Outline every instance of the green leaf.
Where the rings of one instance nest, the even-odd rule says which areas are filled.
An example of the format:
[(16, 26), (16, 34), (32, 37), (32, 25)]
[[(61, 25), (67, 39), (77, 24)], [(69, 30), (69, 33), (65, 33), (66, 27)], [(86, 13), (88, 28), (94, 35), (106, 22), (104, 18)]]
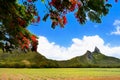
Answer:
[(101, 20), (99, 15), (97, 15), (97, 13), (93, 11), (89, 11), (88, 14), (88, 16), (92, 22), (101, 23)]
[(47, 14), (43, 17), (43, 21), (45, 21), (46, 23), (46, 21), (49, 16), (49, 14)]
[(51, 28), (55, 29), (55, 25), (56, 26), (54, 22), (52, 22)]
[(44, 1), (46, 0), (41, 0), (42, 3), (46, 2)]
[(113, 5), (109, 4), (104, 5), (109, 8), (112, 7), (112, 6)]

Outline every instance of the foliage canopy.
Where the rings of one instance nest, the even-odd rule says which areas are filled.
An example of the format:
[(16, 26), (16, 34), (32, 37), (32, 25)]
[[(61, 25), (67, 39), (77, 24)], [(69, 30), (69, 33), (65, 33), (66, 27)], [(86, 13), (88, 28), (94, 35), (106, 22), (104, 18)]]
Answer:
[[(37, 45), (37, 37), (27, 30), (28, 25), (32, 24), (30, 23), (35, 23), (40, 21), (40, 17), (37, 12), (37, 8), (36, 7), (35, 2), (39, 0), (18, 0), (23, 3), (18, 3), (18, 1), (16, 0), (0, 0), (0, 37), (0, 42), (1, 40), (6, 41), (8, 41), (18, 46), (21, 46), (21, 48), (28, 47), (28, 46), (31, 42), (33, 45)], [(46, 12), (42, 20), (45, 21), (49, 18), (48, 17), (50, 18), (52, 22), (51, 26), (53, 29), (57, 26), (59, 25), (63, 28), (67, 22), (66, 14), (71, 13), (69, 12), (74, 12), (74, 14), (77, 20), (80, 24), (85, 24), (87, 20), (87, 16), (92, 22), (101, 23), (101, 17), (106, 16), (108, 13), (111, 6), (111, 4), (107, 4), (109, 3), (105, 2), (109, 0), (41, 0), (41, 2), (45, 5), (47, 13)], [(116, 2), (119, 0), (115, 0)]]

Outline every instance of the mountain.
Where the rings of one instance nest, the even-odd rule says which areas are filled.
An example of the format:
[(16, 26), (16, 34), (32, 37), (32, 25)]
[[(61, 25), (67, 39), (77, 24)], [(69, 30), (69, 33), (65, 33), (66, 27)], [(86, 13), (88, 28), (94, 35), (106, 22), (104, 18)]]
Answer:
[(65, 61), (59, 62), (59, 66), (62, 67), (79, 67), (77, 68), (82, 67), (120, 67), (120, 59), (113, 57), (107, 56), (101, 53), (99, 49), (96, 47), (95, 48), (93, 52), (91, 52), (88, 50), (84, 55), (80, 56), (78, 56), (69, 60)]
[(99, 49), (100, 48), (95, 47), (94, 51), (92, 52), (88, 50), (86, 52), (84, 55), (75, 57), (69, 60), (58, 61), (54, 60), (47, 59), (47, 58), (40, 54), (35, 52), (31, 52), (31, 51), (28, 53), (11, 53), (13, 54), (7, 53), (2, 53), (1, 49), (0, 52), (0, 67), (6, 67), (10, 68), (8, 67), (23, 68), (21, 67), (25, 68), (24, 67), (30, 68), (28, 67), (33, 68), (53, 68), (57, 67), (64, 68), (70, 67), (71, 68), (75, 68), (90, 67), (88, 68), (93, 67), (107, 67), (105, 68), (112, 67), (110, 68), (115, 67), (120, 67), (120, 59), (113, 57), (107, 56), (101, 53)]

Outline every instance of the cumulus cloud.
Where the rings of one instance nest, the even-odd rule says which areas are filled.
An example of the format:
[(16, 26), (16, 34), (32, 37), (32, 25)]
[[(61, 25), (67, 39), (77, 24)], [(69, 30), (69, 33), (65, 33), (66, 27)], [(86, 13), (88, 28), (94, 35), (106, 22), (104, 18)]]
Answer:
[(100, 50), (101, 52), (108, 56), (113, 56), (119, 58), (120, 58), (120, 46), (118, 47), (110, 47), (110, 44), (105, 44), (104, 40), (100, 37), (97, 35), (94, 36), (85, 36), (81, 39), (77, 38), (73, 38), (72, 40), (72, 44), (68, 47), (64, 47), (59, 45), (54, 42), (49, 42), (49, 41), (46, 37), (42, 36), (39, 36), (39, 40), (38, 51), (40, 53), (46, 57), (50, 59), (59, 60), (65, 60), (70, 59), (76, 56), (80, 56), (84, 54), (87, 50), (93, 51), (96, 45)]
[(113, 24), (115, 27), (115, 31), (111, 32), (111, 34), (118, 35), (120, 35), (120, 20), (115, 20)]
[(120, 25), (120, 20), (115, 20), (113, 24), (113, 25), (117, 26)]

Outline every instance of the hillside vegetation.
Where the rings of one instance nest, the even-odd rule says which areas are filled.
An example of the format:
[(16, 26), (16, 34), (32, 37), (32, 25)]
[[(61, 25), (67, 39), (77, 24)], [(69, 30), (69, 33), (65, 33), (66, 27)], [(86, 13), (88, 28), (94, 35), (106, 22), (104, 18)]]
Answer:
[(102, 67), (106, 68), (110, 67), (111, 68), (116, 67), (120, 67), (120, 59), (112, 57), (107, 56), (101, 53), (98, 48), (94, 48), (96, 49), (92, 52), (88, 51), (83, 55), (82, 56), (78, 56), (69, 60), (61, 61), (57, 61), (48, 59), (42, 55), (38, 53), (30, 51), (31, 52), (25, 53), (3, 53), (0, 49), (0, 67), (6, 67), (10, 68), (8, 67), (15, 68), (13, 67), (18, 68), (54, 68), (52, 67), (56, 68), (54, 67), (59, 68), (59, 67), (62, 68), (82, 68), (86, 67), (90, 68), (95, 67), (101, 68)]
[(74, 68), (72, 67), (79, 68), (83, 68), (81, 67), (85, 68), (83, 67), (90, 68), (94, 68), (92, 67), (97, 68), (95, 67), (100, 68), (109, 68), (118, 67), (116, 68), (120, 67), (120, 59), (108, 56), (105, 55), (101, 53), (99, 49), (96, 47), (95, 48), (93, 52), (88, 51), (83, 55), (82, 56), (78, 56), (69, 60), (65, 61), (59, 62), (59, 66), (62, 67), (69, 67)]
[(61, 66), (62, 64), (61, 68), (64, 64), (64, 67), (76, 67), (74, 68), (78, 67), (79, 68), (84, 67), (82, 68), (86, 67), (87, 69), (87, 67), (92, 68), (92, 67), (96, 68), (95, 67), (102, 68), (106, 68), (110, 67), (108, 68), (116, 67), (120, 67), (120, 60), (116, 58), (112, 57), (109, 57), (104, 55), (100, 53), (92, 53), (92, 56), (94, 57), (90, 58), (88, 57), (87, 53), (81, 56), (76, 57), (66, 61), (60, 62)]
[(56, 65), (54, 61), (47, 59), (43, 56), (40, 54), (35, 52), (31, 52), (31, 51), (27, 53), (2, 53), (1, 49), (0, 51), (0, 67), (8, 67), (9, 69), (9, 67), (13, 68), (11, 67), (15, 68), (13, 67), (18, 68), (22, 68), (27, 67), (28, 68), (33, 67), (35, 68), (42, 67), (40, 68), (45, 67), (56, 67)]

